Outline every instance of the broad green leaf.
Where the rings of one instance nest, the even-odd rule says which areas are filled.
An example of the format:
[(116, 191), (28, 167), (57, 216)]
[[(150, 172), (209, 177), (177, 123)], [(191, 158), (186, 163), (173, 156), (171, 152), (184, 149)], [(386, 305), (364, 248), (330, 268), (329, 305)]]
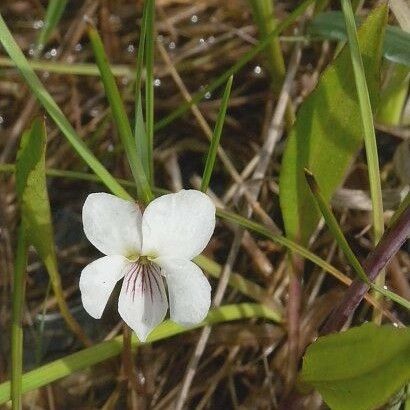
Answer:
[(400, 329), (389, 325), (378, 327), (370, 322), (342, 333), (321, 337), (308, 348), (304, 358), (302, 372), (302, 380), (317, 389), (331, 409), (340, 410), (370, 410), (382, 405), (403, 386), (410, 381), (410, 329), (406, 328)]
[[(306, 244), (319, 219), (319, 213), (305, 181), (303, 171), (306, 166), (316, 177), (326, 200), (330, 199), (331, 195), (343, 180), (349, 167), (362, 144), (363, 130), (349, 49), (344, 48), (332, 65), (325, 70), (320, 79), (317, 87), (305, 101), (298, 112), (297, 119), (289, 137), (283, 158), (280, 179), (280, 202), (287, 234), (292, 239)], [(368, 18), (358, 32), (360, 47), (371, 101), (373, 108), (377, 107), (381, 56), (381, 46), (383, 38), (386, 8), (380, 6)]]
[(66, 303), (62, 290), (54, 244), (54, 239), (51, 213), (46, 183), (45, 159), (46, 143), (46, 133), (44, 122), (38, 119), (33, 122), (32, 128), (23, 134), (16, 162), (16, 185), (21, 211), (22, 224), (28, 244), (33, 245), (47, 269), (55, 296), (62, 315), (69, 327), (85, 345), (91, 344), (79, 325), (72, 316)]
[[(317, 36), (321, 38), (330, 39), (341, 41), (346, 40), (346, 32), (343, 14), (338, 11), (331, 11), (318, 14), (308, 26), (306, 31), (313, 36)], [(393, 62), (410, 67), (410, 49), (409, 45), (410, 39), (410, 34), (395, 26), (387, 26), (383, 47), (383, 54), (385, 58)], [(356, 21), (360, 22), (359, 17)]]
[[(110, 358), (117, 356), (122, 352), (123, 336), (119, 336), (114, 339), (102, 342), (91, 347), (69, 355), (33, 370), (24, 374), (22, 381), (22, 392), (24, 393), (46, 385), (80, 370), (102, 362)], [(150, 334), (146, 343), (151, 343), (193, 330), (208, 325), (214, 325), (219, 323), (252, 318), (263, 318), (275, 322), (277, 317), (275, 313), (263, 306), (257, 304), (243, 303), (244, 304), (227, 305), (211, 310), (205, 320), (195, 326), (189, 328), (185, 328), (169, 320), (162, 323)], [(0, 404), (7, 402), (10, 398), (10, 382), (0, 383)], [(142, 345), (133, 334), (131, 344), (133, 348)]]

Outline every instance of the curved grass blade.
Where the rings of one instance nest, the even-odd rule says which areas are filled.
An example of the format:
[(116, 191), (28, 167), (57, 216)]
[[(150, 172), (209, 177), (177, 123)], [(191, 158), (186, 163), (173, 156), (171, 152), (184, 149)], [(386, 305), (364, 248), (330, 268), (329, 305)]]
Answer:
[(106, 94), (118, 131), (123, 146), (127, 156), (132, 173), (137, 185), (138, 196), (141, 201), (146, 204), (150, 202), (153, 198), (150, 186), (139, 157), (137, 153), (137, 149), (129, 121), (114, 77), (110, 69), (101, 38), (93, 26), (88, 26), (88, 33), (93, 50), (97, 65), (100, 71)]
[(323, 196), (317, 183), (312, 173), (305, 169), (305, 176), (312, 193), (321, 212), (334, 238), (343, 252), (350, 264), (356, 272), (359, 277), (368, 285), (375, 290), (409, 310), (410, 310), (410, 302), (396, 294), (380, 286), (371, 282), (370, 281), (366, 273), (350, 247), (335, 217)]
[(211, 143), (208, 153), (204, 170), (200, 189), (203, 193), (207, 191), (215, 162), (216, 157), (222, 131), (224, 123), (230, 95), (233, 80), (233, 76), (230, 76), (225, 87), (222, 99), (220, 108), (216, 122), (214, 131), (212, 136)]
[(75, 131), (60, 109), (45, 88), (30, 66), (27, 60), (8, 29), (6, 24), (0, 13), (0, 41), (4, 48), (15, 63), (33, 93), (37, 98), (73, 147), (81, 157), (90, 167), (94, 172), (115, 195), (127, 199), (131, 199), (130, 195), (124, 189), (106, 169), (91, 152)]
[[(86, 349), (80, 351), (45, 365), (24, 374), (22, 380), (22, 392), (24, 393), (46, 385), (80, 370), (102, 362), (108, 359), (119, 355), (122, 351), (123, 339), (121, 335), (112, 340), (106, 341)], [(265, 307), (257, 304), (247, 303), (232, 305), (226, 305), (210, 311), (207, 317), (202, 323), (190, 328), (185, 328), (169, 320), (165, 321), (155, 329), (153, 331), (148, 338), (146, 343), (151, 343), (162, 340), (208, 325), (213, 325), (225, 322), (254, 318), (263, 318), (271, 321), (276, 322), (276, 315), (272, 311)], [(10, 400), (10, 382), (0, 383), (0, 405)], [(141, 344), (134, 335), (131, 342), (133, 349)]]

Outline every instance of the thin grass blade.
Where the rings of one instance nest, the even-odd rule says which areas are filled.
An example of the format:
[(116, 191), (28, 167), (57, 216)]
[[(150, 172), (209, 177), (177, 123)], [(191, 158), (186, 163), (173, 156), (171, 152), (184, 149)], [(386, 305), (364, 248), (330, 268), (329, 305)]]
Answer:
[(222, 131), (224, 123), (230, 95), (232, 85), (233, 81), (233, 76), (230, 76), (226, 85), (223, 95), (220, 108), (211, 141), (211, 144), (208, 153), (202, 179), (201, 188), (200, 188), (202, 192), (206, 192), (208, 188), (210, 180), (213, 170)]
[(51, 35), (58, 24), (62, 16), (68, 1), (69, 0), (50, 0), (48, 4), (43, 26), (40, 31), (36, 44), (36, 53), (40, 53), (43, 49), (45, 45), (48, 41)]
[(146, 144), (147, 160), (149, 172), (147, 176), (148, 180), (153, 184), (154, 177), (153, 172), (153, 152), (154, 130), (154, 75), (153, 71), (154, 67), (154, 39), (155, 35), (154, 30), (155, 8), (155, 2), (151, 0), (148, 2), (147, 9), (146, 34), (145, 37), (145, 56), (144, 54), (146, 69), (145, 98), (145, 109), (146, 131)]
[(139, 199), (144, 203), (149, 203), (152, 198), (152, 194), (151, 189), (143, 168), (139, 157), (137, 153), (137, 149), (129, 121), (114, 77), (110, 69), (102, 41), (98, 33), (94, 27), (88, 26), (88, 33), (93, 50), (97, 65), (100, 71), (106, 94), (121, 141), (127, 156), (132, 173), (137, 185), (138, 195)]
[[(50, 363), (29, 372), (24, 375), (22, 381), (22, 392), (24, 393), (47, 385), (57, 380), (74, 373), (79, 370), (84, 369), (113, 357), (117, 356), (122, 352), (123, 342), (122, 335), (111, 340), (103, 342), (82, 350)], [(276, 322), (276, 314), (264, 306), (258, 304), (246, 303), (241, 304), (227, 305), (211, 310), (204, 321), (193, 327), (185, 328), (173, 322), (168, 320), (164, 322), (155, 329), (148, 338), (147, 343), (151, 343), (162, 340), (208, 325), (214, 325), (220, 323), (253, 318), (263, 318), (271, 321)], [(0, 405), (10, 400), (10, 382), (0, 383)], [(133, 349), (141, 344), (134, 335), (131, 342)]]

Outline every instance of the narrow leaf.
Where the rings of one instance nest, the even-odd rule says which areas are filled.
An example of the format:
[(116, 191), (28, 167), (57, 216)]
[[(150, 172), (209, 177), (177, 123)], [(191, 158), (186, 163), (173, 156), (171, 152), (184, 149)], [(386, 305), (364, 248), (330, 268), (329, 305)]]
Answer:
[(153, 197), (150, 187), (139, 157), (137, 153), (137, 149), (129, 121), (116, 83), (108, 62), (101, 39), (98, 33), (93, 27), (89, 26), (88, 31), (89, 36), (93, 50), (97, 65), (100, 71), (106, 94), (118, 131), (123, 146), (127, 156), (132, 173), (137, 185), (138, 195), (139, 199), (144, 203), (149, 203)]
[(68, 1), (69, 0), (50, 0), (48, 4), (43, 26), (39, 34), (37, 41), (36, 48), (38, 52), (42, 50), (49, 39), (54, 30), (58, 24), (62, 16)]
[(219, 111), (211, 141), (210, 147), (208, 153), (203, 175), (201, 186), (201, 191), (206, 192), (208, 188), (210, 180), (213, 170), (221, 136), (224, 123), (229, 100), (229, 98), (233, 80), (233, 76), (231, 76), (226, 84)]

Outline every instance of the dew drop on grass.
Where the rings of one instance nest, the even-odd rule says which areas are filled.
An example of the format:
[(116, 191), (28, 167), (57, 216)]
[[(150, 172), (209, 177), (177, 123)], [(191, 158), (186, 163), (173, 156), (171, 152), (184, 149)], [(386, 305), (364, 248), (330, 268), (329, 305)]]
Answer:
[(135, 52), (135, 48), (133, 44), (129, 44), (127, 47), (127, 52), (129, 53), (133, 53)]
[(258, 76), (262, 74), (262, 68), (258, 65), (254, 67), (253, 71), (256, 76)]
[(82, 45), (81, 43), (77, 43), (74, 47), (74, 49), (76, 52), (80, 52), (82, 49)]
[(191, 23), (195, 23), (194, 24), (198, 22), (199, 19), (197, 15), (193, 14), (195, 15), (192, 15), (190, 19)]
[(158, 78), (154, 80), (154, 86), (156, 87), (160, 87), (161, 85), (161, 80)]
[(37, 30), (42, 28), (44, 25), (44, 21), (42, 20), (37, 20), (33, 22), (33, 28)]
[(4, 122), (4, 118), (1, 114), (0, 116), (0, 126), (2, 126)]
[(177, 47), (176, 46), (175, 42), (171, 41), (168, 46), (168, 48), (171, 50), (173, 50)]

